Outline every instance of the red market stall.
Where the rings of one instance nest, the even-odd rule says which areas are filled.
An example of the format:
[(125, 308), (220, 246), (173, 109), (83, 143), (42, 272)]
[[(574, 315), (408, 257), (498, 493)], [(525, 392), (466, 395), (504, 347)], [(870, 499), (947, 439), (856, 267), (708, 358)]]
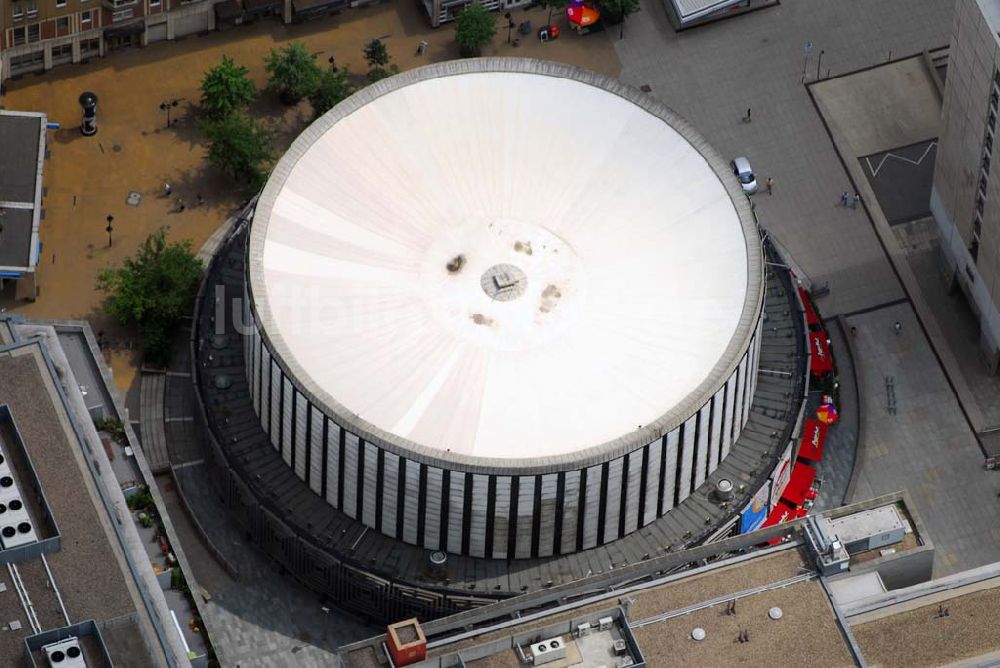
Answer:
[(580, 34), (585, 34), (599, 26), (601, 14), (599, 10), (593, 5), (585, 4), (583, 0), (573, 0), (566, 10), (567, 18), (572, 28)]
[(824, 443), (828, 426), (816, 419), (807, 419), (804, 423), (801, 442), (798, 454), (799, 458), (813, 462), (818, 462), (822, 459)]
[(799, 286), (798, 290), (801, 303), (802, 303), (806, 318), (809, 329), (822, 326), (820, 320), (805, 289)]
[(825, 331), (819, 330), (810, 332), (808, 335), (811, 355), (810, 358), (810, 371), (812, 375), (821, 377), (833, 371), (833, 363), (829, 348)]
[(816, 477), (816, 469), (809, 465), (801, 462), (795, 464), (792, 470), (789, 482), (782, 495), (782, 499), (786, 501), (790, 504), (797, 507), (803, 503)]

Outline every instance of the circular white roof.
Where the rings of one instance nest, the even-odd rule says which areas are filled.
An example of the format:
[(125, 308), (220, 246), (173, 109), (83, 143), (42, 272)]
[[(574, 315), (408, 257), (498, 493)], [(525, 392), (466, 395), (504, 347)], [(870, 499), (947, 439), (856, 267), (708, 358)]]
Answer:
[[(281, 161), (262, 196), (253, 225), (250, 254), (251, 285), (258, 319), (274, 350), (311, 393), (380, 434), (457, 455), (509, 459), (564, 455), (605, 443), (654, 422), (690, 398), (727, 363), (743, 321), (746, 304), (760, 297), (748, 288), (750, 235), (734, 204), (732, 184), (724, 184), (704, 155), (662, 117), (607, 89), (609, 80), (589, 75), (592, 81), (519, 71), (504, 59), (502, 69), (479, 65), (462, 74), (435, 76), (419, 69), (361, 93), (311, 125)], [(698, 138), (682, 121), (671, 119), (688, 136)]]

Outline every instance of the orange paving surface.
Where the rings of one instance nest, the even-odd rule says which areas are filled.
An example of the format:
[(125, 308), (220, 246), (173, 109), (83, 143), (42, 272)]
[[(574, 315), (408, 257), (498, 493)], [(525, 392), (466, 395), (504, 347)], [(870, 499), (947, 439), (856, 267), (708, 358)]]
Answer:
[[(45, 74), (10, 82), (2, 102), (8, 109), (44, 111), (64, 128), (49, 133), (51, 159), (46, 162), (44, 181), (48, 191), (41, 231), (43, 248), (37, 274), (40, 295), (35, 303), (0, 304), (31, 318), (88, 319), (113, 342), (132, 338), (101, 313), (102, 295), (93, 288), (98, 270), (132, 255), (143, 239), (161, 225), (169, 225), (172, 239), (190, 239), (196, 250), (248, 196), (204, 162), (205, 148), (193, 121), (203, 72), (227, 54), (248, 68), (259, 89), (266, 83), (262, 60), (273, 46), (301, 39), (324, 66), (330, 55), (359, 75), (366, 71), (361, 47), (374, 36), (384, 40), (394, 62), (402, 69), (458, 57), (451, 25), (432, 30), (415, 2), (402, 1), (346, 11), (340, 15), (300, 25), (285, 26), (274, 20), (108, 55), (84, 65), (65, 65)], [(507, 29), (500, 30), (482, 55), (529, 56), (569, 62), (617, 77), (620, 67), (612, 45), (615, 31), (582, 36), (572, 33), (556, 12), (562, 35), (555, 41), (543, 44), (530, 34), (517, 47), (506, 44)], [(251, 112), (274, 129), (277, 156), (312, 118), (308, 102), (286, 109), (264, 93)], [(79, 94), (87, 89), (98, 94), (98, 135), (86, 139), (79, 134)], [(120, 389), (132, 385), (138, 360), (128, 352), (106, 352)], [(547, 19), (547, 9), (513, 11), (516, 23), (528, 18), (536, 28)], [(180, 121), (167, 130), (161, 101), (182, 98), (173, 116)], [(144, 194), (140, 207), (127, 206), (125, 197), (133, 190)], [(106, 215), (114, 215), (113, 246), (108, 247)], [(425, 56), (414, 55), (421, 39), (430, 43)], [(164, 182), (173, 184), (173, 198), (161, 196)], [(184, 199), (186, 211), (173, 212), (177, 196)], [(194, 207), (198, 193), (206, 204)]]

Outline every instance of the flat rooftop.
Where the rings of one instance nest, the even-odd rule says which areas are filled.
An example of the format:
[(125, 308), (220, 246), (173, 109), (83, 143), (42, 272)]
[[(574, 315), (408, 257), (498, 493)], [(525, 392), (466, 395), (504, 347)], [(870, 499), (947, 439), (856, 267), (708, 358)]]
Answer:
[[(759, 547), (775, 534), (770, 529), (744, 536), (700, 547), (688, 570), (673, 568), (648, 571), (653, 580), (639, 579), (637, 570), (610, 587), (607, 579), (584, 580), (545, 595), (534, 594), (421, 624), (429, 642), (428, 658), (449, 666), (455, 654), (480, 660), (476, 666), (514, 666), (509, 641), (536, 635), (568, 623), (572, 629), (589, 615), (618, 606), (626, 615), (628, 632), (649, 665), (696, 666), (739, 665), (796, 666), (854, 666), (859, 654), (868, 665), (932, 666), (1000, 652), (1000, 634), (995, 625), (995, 611), (1000, 609), (1000, 564), (937, 580), (928, 580), (930, 569), (916, 575), (921, 563), (928, 562), (927, 545), (893, 543), (894, 553), (851, 561), (850, 572), (831, 578), (823, 577), (798, 529), (802, 521), (787, 528), (792, 541), (776, 547)], [(851, 579), (891, 573), (910, 569), (917, 584), (881, 591), (866, 598), (840, 605), (831, 585)], [(383, 665), (378, 637), (341, 648), (349, 668)], [(907, 505), (904, 494), (894, 494), (823, 513), (835, 518), (883, 507)], [(704, 557), (715, 546), (718, 561)], [(693, 638), (696, 627), (705, 633), (700, 641)], [(484, 649), (489, 646), (496, 650), (486, 659)], [(910, 515), (912, 522), (920, 527), (919, 518)]]
[[(151, 665), (153, 661), (144, 643), (138, 621), (146, 613), (119, 544), (101, 502), (78, 437), (40, 343), (28, 343), (0, 350), (0, 405), (7, 406), (33, 464), (61, 536), (61, 550), (45, 557), (65, 607), (65, 615), (52, 587), (41, 556), (15, 564), (43, 630), (64, 627), (71, 623), (93, 620), (99, 625), (115, 665)], [(7, 569), (0, 569), (0, 580), (7, 588), (0, 595), (0, 622), (9, 628), (14, 620), (22, 626), (19, 630), (0, 632), (0, 657), (22, 657), (24, 637), (35, 635)]]
[[(899, 598), (906, 598), (905, 592), (926, 590), (922, 595), (895, 603), (860, 614), (850, 619), (853, 633), (870, 665), (938, 666), (992, 655), (995, 660), (1000, 654), (1000, 630), (996, 622), (1000, 604), (1000, 576), (961, 586), (949, 587), (934, 581), (896, 592), (889, 592)], [(961, 578), (961, 574), (944, 579), (951, 581)], [(993, 564), (992, 569), (1000, 572), (1000, 564)]]
[(42, 177), (45, 149), (46, 116), (40, 113), (0, 111), (0, 219), (0, 272), (17, 272), (31, 270), (37, 262), (38, 229), (41, 213)]

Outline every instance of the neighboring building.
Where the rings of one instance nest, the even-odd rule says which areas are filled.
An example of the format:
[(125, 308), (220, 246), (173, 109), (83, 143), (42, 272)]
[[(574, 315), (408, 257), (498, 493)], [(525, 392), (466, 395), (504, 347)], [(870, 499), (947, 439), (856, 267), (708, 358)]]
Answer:
[(34, 300), (37, 291), (35, 275), (40, 249), (39, 228), (42, 217), (43, 171), (46, 154), (47, 117), (42, 113), (5, 111), (0, 109), (0, 291), (7, 281), (16, 281), (15, 298)]
[[(420, 637), (426, 641), (426, 658), (406, 664), (420, 668), (544, 665), (554, 649), (571, 658), (563, 665), (614, 666), (723, 666), (728, 665), (789, 666), (938, 665), (1000, 650), (990, 606), (1000, 600), (1000, 564), (936, 581), (930, 581), (934, 548), (904, 495), (899, 493), (828, 511), (815, 517), (657, 558), (573, 583), (436, 620), (421, 621)], [(381, 636), (341, 647), (338, 654), (347, 668), (386, 665), (383, 659), (394, 640)], [(824, 522), (844, 543), (819, 552), (808, 529)], [(938, 612), (938, 600), (928, 595), (945, 590), (951, 618)], [(840, 553), (844, 568), (835, 575), (824, 574), (834, 553)], [(894, 531), (874, 517), (892, 516)]]
[(221, 30), (263, 17), (280, 16), (285, 23), (305, 21), (340, 11), (349, 4), (346, 0), (0, 0), (0, 84), (12, 77), (48, 70), (61, 64), (81, 62), (116, 51), (217, 29)]
[(11, 77), (50, 69), (61, 64), (79, 62), (120, 49), (139, 46), (216, 28), (212, 1), (201, 0), (0, 0), (0, 83)]
[(980, 322), (980, 345), (984, 361), (991, 372), (996, 372), (1000, 363), (1000, 145), (997, 141), (997, 121), (1000, 109), (1000, 0), (959, 0), (956, 4), (930, 208), (938, 225), (944, 266), (950, 286), (962, 289)]
[[(459, 12), (474, 0), (420, 0), (426, 12), (432, 27), (437, 27), (444, 23), (455, 20)], [(519, 7), (524, 7), (531, 4), (532, 0), (482, 0), (483, 7), (491, 12), (499, 10), (506, 11)]]
[[(125, 499), (147, 483), (155, 503), (164, 506), (140, 451), (97, 430), (94, 420), (119, 419), (123, 410), (87, 323), (38, 323), (4, 315), (0, 317), (0, 561), (0, 572), (0, 617), (5, 625), (0, 638), (0, 662), (4, 665), (83, 665), (46, 660), (45, 646), (73, 637), (89, 666), (161, 666), (206, 665), (208, 645), (188, 624), (200, 615), (174, 587), (178, 575), (191, 574), (168, 517), (161, 512), (164, 531), (140, 522), (139, 512), (130, 510)], [(74, 655), (67, 647), (60, 648), (68, 659)], [(182, 572), (173, 573), (179, 562)]]
[(742, 13), (763, 7), (777, 4), (776, 0), (663, 0), (663, 4), (670, 20), (675, 30), (681, 30)]

